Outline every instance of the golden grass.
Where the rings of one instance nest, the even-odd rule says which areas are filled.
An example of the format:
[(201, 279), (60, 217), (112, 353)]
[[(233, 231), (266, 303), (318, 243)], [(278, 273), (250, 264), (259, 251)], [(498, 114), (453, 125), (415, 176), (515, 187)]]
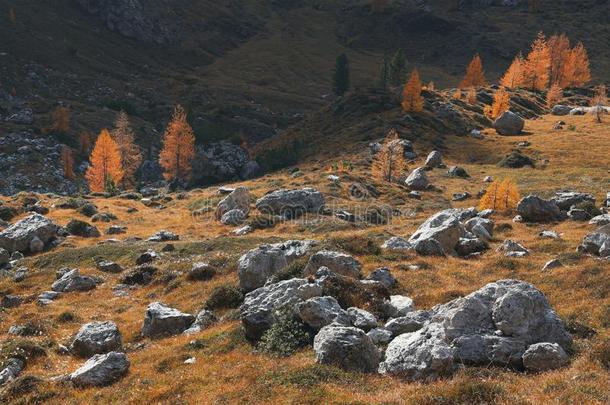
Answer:
[[(499, 137), (488, 131), (483, 141), (466, 138), (447, 138), (446, 162), (464, 166), (472, 177), (466, 180), (447, 177), (441, 169), (431, 173), (430, 178), (443, 192), (425, 192), (422, 201), (407, 200), (404, 189), (377, 183), (381, 196), (369, 203), (390, 203), (408, 215), (398, 217), (386, 226), (354, 225), (321, 217), (319, 224), (286, 223), (242, 237), (228, 237), (231, 229), (211, 220), (211, 214), (194, 219), (188, 208), (201, 199), (218, 199), (215, 187), (192, 192), (188, 199), (169, 202), (165, 210), (146, 208), (138, 202), (115, 199), (94, 199), (100, 210), (112, 212), (119, 218), (115, 223), (129, 227), (127, 236), (147, 237), (163, 228), (180, 234), (176, 252), (165, 254), (158, 264), (162, 271), (186, 271), (192, 262), (210, 260), (227, 263), (211, 281), (188, 281), (182, 273), (171, 291), (162, 282), (129, 291), (129, 297), (115, 297), (111, 289), (121, 276), (97, 272), (91, 259), (100, 252), (128, 268), (137, 254), (151, 247), (160, 249), (164, 244), (138, 243), (113, 247), (95, 247), (104, 237), (93, 239), (71, 238), (63, 247), (26, 260), (33, 274), (22, 283), (0, 280), (0, 292), (34, 296), (50, 287), (59, 264), (81, 268), (84, 273), (103, 276), (107, 281), (91, 292), (65, 294), (48, 307), (39, 307), (33, 302), (1, 313), (0, 341), (9, 340), (8, 325), (36, 320), (46, 326), (46, 335), (32, 340), (48, 345), (47, 356), (34, 360), (24, 374), (48, 377), (73, 371), (83, 360), (55, 353), (56, 343), (66, 343), (83, 323), (94, 320), (113, 320), (118, 324), (128, 348), (144, 342), (144, 349), (129, 350), (130, 374), (109, 388), (79, 390), (56, 384), (43, 384), (37, 389), (46, 395), (44, 403), (293, 403), (394, 403), (398, 404), (463, 403), (483, 398), (499, 404), (606, 403), (610, 400), (610, 373), (589, 355), (595, 341), (610, 334), (608, 315), (610, 306), (610, 264), (572, 254), (591, 226), (570, 221), (549, 225), (513, 224), (510, 217), (496, 218), (497, 224), (510, 223), (513, 229), (496, 234), (497, 243), (506, 238), (518, 240), (533, 251), (528, 259), (507, 259), (492, 250), (475, 261), (456, 258), (425, 258), (399, 254), (364, 252), (359, 257), (367, 274), (379, 266), (388, 266), (401, 284), (397, 291), (413, 298), (418, 308), (427, 308), (473, 291), (487, 283), (504, 278), (518, 278), (532, 283), (544, 292), (561, 317), (595, 328), (599, 335), (589, 339), (576, 338), (574, 359), (569, 367), (541, 374), (527, 374), (499, 369), (474, 368), (461, 371), (454, 378), (426, 384), (404, 382), (394, 378), (346, 373), (330, 368), (316, 368), (311, 348), (288, 358), (274, 358), (257, 352), (243, 338), (238, 321), (224, 321), (199, 334), (152, 341), (138, 337), (147, 304), (158, 299), (187, 312), (196, 313), (216, 285), (237, 282), (235, 264), (239, 255), (260, 243), (291, 238), (312, 238), (328, 242), (371, 239), (380, 245), (389, 235), (410, 235), (425, 218), (440, 208), (449, 206), (451, 193), (466, 190), (476, 195), (484, 176), (514, 177), (524, 194), (535, 191), (547, 195), (561, 188), (570, 188), (593, 193), (600, 201), (610, 187), (608, 177), (609, 124), (594, 125), (588, 117), (562, 117), (570, 125), (576, 125), (576, 130), (551, 131), (553, 116), (526, 123), (530, 135), (518, 137)], [(326, 179), (328, 162), (300, 165), (306, 176), (294, 179), (283, 171), (244, 183), (257, 198), (278, 185), (289, 187), (314, 186), (332, 195), (328, 201), (347, 208), (354, 207), (346, 191), (349, 181), (343, 181), (341, 190), (331, 188)], [(533, 145), (524, 152), (550, 162), (544, 167), (513, 170), (496, 167), (496, 163), (520, 141), (529, 140)], [(71, 210), (51, 210), (50, 217), (61, 225), (73, 218), (87, 219)], [(540, 272), (544, 262), (564, 254), (567, 266), (548, 272)], [(561, 241), (540, 240), (537, 235), (542, 229), (552, 229), (562, 234)], [(357, 164), (350, 177), (368, 182), (368, 166)], [(70, 311), (78, 317), (74, 322), (58, 322), (58, 315)], [(200, 340), (200, 349), (189, 347), (190, 340)], [(472, 198), (455, 206), (477, 205)], [(183, 364), (191, 355), (197, 359), (194, 365)], [(408, 269), (409, 264), (423, 265), (419, 270)], [(137, 207), (138, 213), (126, 214), (129, 207)], [(23, 397), (33, 400), (40, 392)], [(102, 231), (109, 224), (98, 224)]]

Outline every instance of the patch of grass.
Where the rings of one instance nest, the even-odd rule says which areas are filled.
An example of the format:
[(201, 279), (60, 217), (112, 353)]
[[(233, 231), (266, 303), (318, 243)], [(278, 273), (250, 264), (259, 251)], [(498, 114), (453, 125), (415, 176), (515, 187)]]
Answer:
[(269, 281), (271, 283), (276, 283), (280, 281), (287, 280), (294, 278), (299, 278), (303, 276), (303, 270), (308, 262), (308, 258), (300, 258), (295, 260), (289, 264), (281, 270), (272, 276)]
[(506, 392), (504, 388), (501, 384), (494, 382), (462, 378), (452, 381), (450, 384), (437, 386), (430, 390), (431, 392), (423, 395), (419, 398), (412, 398), (410, 404), (427, 405), (454, 405), (477, 404), (491, 404), (498, 403), (505, 398)]
[(493, 264), (494, 267), (498, 269), (514, 271), (518, 269), (520, 265), (519, 262), (513, 259), (506, 257), (499, 257)]
[(44, 356), (46, 356), (46, 349), (36, 342), (26, 339), (14, 339), (5, 341), (0, 349), (0, 369), (4, 368), (4, 362), (11, 358), (17, 358), (23, 361), (27, 364), (28, 361), (34, 359)]
[(605, 337), (600, 339), (593, 345), (590, 356), (592, 360), (600, 363), (606, 370), (610, 371), (610, 337)]
[(244, 296), (238, 288), (229, 284), (225, 284), (216, 287), (211, 293), (204, 305), (205, 308), (209, 310), (227, 308), (237, 308), (242, 303)]
[(359, 381), (358, 375), (346, 372), (336, 367), (318, 364), (314, 364), (293, 370), (278, 372), (271, 372), (266, 374), (261, 377), (262, 382), (274, 385), (290, 385), (302, 388), (310, 388), (315, 387), (321, 384), (333, 383), (338, 384), (350, 384)]
[(300, 321), (295, 318), (291, 311), (286, 310), (280, 312), (277, 316), (276, 321), (269, 330), (264, 333), (257, 347), (261, 351), (273, 355), (283, 357), (289, 356), (293, 354), (301, 348), (307, 346), (311, 341), (311, 337), (306, 326)]
[(61, 323), (68, 323), (77, 321), (79, 318), (73, 313), (68, 311), (64, 311), (66, 312), (63, 312), (57, 316), (57, 321)]
[(356, 255), (372, 255), (376, 256), (381, 254), (382, 251), (378, 243), (372, 238), (365, 236), (356, 236), (353, 235), (349, 236), (333, 237), (328, 242), (334, 247)]

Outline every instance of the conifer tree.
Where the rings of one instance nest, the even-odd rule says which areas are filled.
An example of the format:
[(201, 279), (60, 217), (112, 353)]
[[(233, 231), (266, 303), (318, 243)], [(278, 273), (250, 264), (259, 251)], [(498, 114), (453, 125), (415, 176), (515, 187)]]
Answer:
[(193, 131), (186, 118), (186, 113), (182, 107), (178, 104), (173, 113), (172, 118), (166, 129), (163, 139), (163, 148), (160, 153), (159, 161), (164, 170), (164, 178), (169, 181), (176, 180), (185, 182), (190, 179), (192, 172), (192, 164), (195, 154), (195, 137)]
[(524, 65), (523, 57), (520, 52), (514, 59), (502, 78), (501, 77), (500, 83), (502, 86), (513, 89), (518, 87), (522, 85), (523, 81), (523, 63)]
[(63, 134), (67, 134), (70, 129), (70, 111), (68, 107), (60, 106), (55, 108), (51, 114), (51, 124), (44, 129), (44, 133)]
[(89, 155), (91, 147), (91, 138), (92, 138), (91, 134), (87, 131), (83, 131), (79, 133), (79, 153), (82, 155)]
[(490, 115), (492, 119), (496, 119), (505, 112), (509, 110), (510, 104), (510, 96), (504, 87), (500, 87), (494, 94), (494, 100), (490, 111)]
[(74, 160), (72, 151), (68, 146), (63, 146), (61, 154), (62, 164), (64, 173), (64, 177), (68, 179), (74, 179), (74, 172), (73, 168), (74, 164)]
[(470, 87), (467, 92), (466, 97), (466, 101), (467, 103), (472, 105), (477, 103), (477, 92), (475, 88), (474, 87)]
[(92, 192), (103, 192), (114, 188), (119, 184), (123, 177), (123, 170), (121, 164), (121, 157), (118, 145), (112, 138), (108, 130), (103, 129), (99, 135), (90, 158), (90, 167), (88, 168), (85, 176)]
[(554, 83), (549, 89), (547, 93), (546, 99), (546, 103), (547, 107), (551, 108), (557, 104), (559, 103), (563, 96), (563, 92), (560, 86), (556, 83)]
[(422, 84), (420, 80), (418, 71), (415, 69), (412, 73), (410, 78), (406, 85), (404, 86), (402, 96), (402, 102), (401, 106), (405, 112), (419, 112), (423, 111), (423, 105), (424, 101), (421, 95), (422, 88)]
[(554, 35), (549, 38), (548, 42), (550, 61), (549, 82), (553, 84), (558, 84), (563, 82), (565, 80), (563, 76), (566, 70), (565, 67), (569, 60), (571, 52), (569, 38), (564, 34), (559, 35)]
[(390, 63), (390, 84), (395, 87), (403, 84), (406, 78), (407, 60), (405, 53), (403, 49), (398, 49), (392, 59)]
[(140, 166), (142, 161), (142, 157), (141, 150), (135, 142), (135, 136), (130, 126), (129, 118), (125, 112), (123, 111), (118, 113), (115, 123), (115, 128), (112, 132), (113, 137), (119, 148), (121, 156), (122, 167), (124, 171), (124, 174), (122, 182), (122, 187), (131, 187), (135, 186), (135, 173)]
[(400, 140), (398, 133), (395, 129), (391, 129), (386, 136), (380, 151), (375, 156), (372, 166), (372, 176), (382, 181), (393, 182), (397, 180), (404, 172), (406, 168), (406, 162), (404, 156), (404, 148)]
[(543, 90), (549, 85), (549, 75), (551, 59), (550, 58), (550, 52), (544, 35), (541, 31), (532, 45), (532, 48), (525, 61), (523, 72), (523, 81), (525, 87), (534, 90)]
[(380, 75), (379, 86), (381, 90), (386, 91), (387, 89), (390, 78), (390, 63), (387, 55), (384, 55), (380, 71)]
[(477, 53), (468, 65), (466, 73), (459, 87), (463, 89), (471, 87), (477, 87), (485, 85), (485, 80), (483, 67), (481, 58)]
[(500, 212), (510, 212), (515, 209), (520, 199), (520, 194), (517, 186), (513, 180), (507, 178), (501, 181), (497, 180), (490, 185), (480, 201), (479, 210), (490, 209)]
[(571, 51), (567, 61), (564, 66), (563, 82), (559, 84), (563, 87), (578, 87), (583, 86), (588, 83), (591, 79), (588, 54), (583, 44), (579, 42)]
[(333, 90), (336, 95), (340, 96), (347, 92), (350, 86), (350, 81), (349, 62), (347, 56), (344, 54), (342, 54), (337, 57), (334, 71), (333, 76)]

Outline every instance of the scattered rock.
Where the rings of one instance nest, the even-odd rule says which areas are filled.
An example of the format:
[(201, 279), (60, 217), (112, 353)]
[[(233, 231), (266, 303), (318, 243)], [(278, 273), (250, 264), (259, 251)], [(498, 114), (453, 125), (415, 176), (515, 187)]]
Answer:
[(235, 209), (228, 211), (221, 216), (220, 222), (225, 225), (232, 226), (236, 226), (240, 225), (245, 221), (246, 217), (245, 213), (239, 209)]
[(523, 355), (523, 364), (527, 370), (539, 372), (561, 368), (569, 363), (569, 358), (564, 349), (559, 344), (554, 343), (543, 342), (530, 345)]
[(128, 373), (130, 364), (125, 354), (116, 352), (112, 352), (105, 354), (96, 354), (88, 360), (78, 369), (69, 375), (69, 379), (75, 385), (80, 387), (107, 386), (117, 381)]
[(234, 210), (240, 210), (245, 220), (249, 212), (250, 202), (250, 194), (248, 188), (244, 187), (238, 187), (229, 194), (222, 200), (218, 204), (215, 213), (215, 219), (220, 220), (227, 213)]
[(17, 378), (21, 372), (25, 367), (24, 361), (18, 358), (10, 358), (4, 362), (4, 368), (0, 372), (0, 387), (13, 380)]
[(452, 166), (448, 169), (448, 173), (450, 176), (462, 178), (467, 178), (471, 177), (469, 175), (464, 168), (457, 166)]
[(372, 340), (365, 332), (360, 329), (353, 327), (337, 326), (331, 325), (322, 328), (314, 338), (314, 350), (316, 357), (316, 361), (321, 364), (327, 364), (336, 366), (349, 371), (364, 372), (376, 372), (380, 359), (380, 354)]
[(560, 209), (553, 200), (545, 200), (533, 195), (529, 195), (520, 201), (517, 206), (517, 211), (524, 221), (529, 222), (542, 222), (540, 223), (558, 221), (563, 218)]
[[(410, 238), (408, 242), (414, 247), (419, 254), (428, 255), (438, 255), (453, 254), (461, 236), (465, 234), (465, 229), (456, 215), (456, 212), (452, 210), (446, 210), (438, 213), (427, 219)], [(437, 249), (440, 245), (440, 251)], [(431, 242), (436, 241), (437, 243)]]
[(145, 264), (150, 263), (157, 259), (160, 256), (153, 250), (147, 250), (147, 251), (143, 253), (139, 256), (136, 259), (136, 265), (141, 265)]
[(580, 252), (592, 254), (597, 255), (601, 257), (610, 257), (610, 225), (604, 225), (593, 232), (588, 234), (583, 240), (582, 244), (577, 248)]
[(159, 302), (152, 302), (147, 308), (141, 335), (145, 337), (156, 338), (175, 335), (182, 333), (192, 325), (195, 320), (194, 315), (183, 313), (177, 310)]
[(424, 168), (415, 168), (409, 175), (405, 181), (405, 184), (412, 190), (425, 190), (429, 187), (430, 183), (426, 175)]
[(554, 105), (551, 110), (551, 114), (557, 116), (562, 116), (569, 115), (571, 110), (572, 110), (572, 107), (564, 105)]
[(510, 168), (522, 168), (526, 166), (535, 167), (535, 162), (529, 157), (525, 155), (518, 151), (512, 151), (509, 155), (502, 159), (498, 164), (499, 167)]
[(79, 269), (64, 269), (66, 270), (61, 277), (52, 284), (51, 289), (56, 292), (80, 292), (89, 291), (96, 288), (96, 280), (88, 276), (81, 276)]
[(497, 133), (501, 135), (508, 135), (508, 136), (521, 134), (525, 124), (525, 121), (521, 117), (514, 113), (510, 111), (506, 111), (496, 119), (493, 125)]
[(178, 241), (180, 237), (176, 234), (172, 232), (165, 230), (160, 230), (148, 239), (149, 242), (157, 242)]
[(314, 275), (320, 267), (327, 267), (331, 271), (337, 274), (357, 279), (360, 277), (362, 266), (353, 256), (343, 253), (333, 251), (323, 250), (313, 254), (310, 258), (309, 261), (304, 270), (305, 275)]
[(412, 247), (410, 243), (405, 239), (401, 237), (395, 236), (385, 241), (381, 247), (384, 249), (395, 250), (407, 250), (412, 249)]
[(435, 151), (430, 152), (426, 159), (424, 166), (428, 168), (439, 168), (443, 166), (442, 157), (441, 153), (440, 152), (435, 150)]
[(298, 303), (295, 307), (296, 311), (303, 322), (316, 331), (334, 322), (344, 325), (350, 325), (350, 318), (345, 310), (344, 311), (334, 297), (326, 296), (322, 296), (320, 297), (312, 297), (303, 302)]
[(374, 270), (367, 278), (367, 280), (371, 280), (379, 282), (386, 288), (390, 288), (396, 285), (397, 281), (391, 273), (387, 267), (382, 267)]
[(365, 332), (377, 327), (378, 322), (376, 317), (371, 313), (365, 310), (355, 307), (351, 307), (347, 309), (347, 314), (349, 317), (350, 321), (353, 326), (358, 328), (364, 330)]
[(257, 200), (256, 204), (256, 208), (262, 213), (273, 215), (280, 215), (287, 218), (296, 218), (306, 213), (319, 213), (325, 202), (324, 197), (319, 191), (312, 188), (306, 188), (299, 190), (289, 190), (283, 189), (272, 192)]
[(114, 322), (107, 321), (105, 322), (94, 322), (88, 323), (82, 326), (74, 338), (70, 347), (71, 352), (81, 357), (90, 357), (96, 354), (101, 354), (113, 351), (119, 351), (122, 347), (122, 338), (117, 326)]
[(498, 247), (497, 252), (505, 252), (505, 255), (509, 257), (523, 257), (529, 255), (529, 250), (520, 244), (514, 241), (508, 239), (503, 242), (501, 246)]
[(71, 235), (83, 237), (97, 237), (101, 236), (99, 230), (94, 226), (84, 221), (73, 219), (64, 227)]
[(39, 214), (34, 214), (12, 225), (0, 233), (0, 247), (11, 253), (18, 251), (24, 253), (29, 252), (30, 244), (34, 238), (37, 238), (46, 245), (55, 239), (57, 234), (58, 228), (52, 221)]
[(112, 273), (120, 273), (124, 270), (123, 269), (120, 265), (114, 262), (103, 259), (96, 261), (96, 265), (97, 269), (103, 272)]
[(562, 267), (562, 264), (560, 260), (558, 259), (553, 259), (549, 261), (543, 266), (542, 271), (546, 271), (557, 268)]
[(186, 330), (182, 333), (190, 334), (197, 333), (208, 328), (217, 321), (217, 318), (213, 312), (205, 309), (198, 313), (192, 325)]

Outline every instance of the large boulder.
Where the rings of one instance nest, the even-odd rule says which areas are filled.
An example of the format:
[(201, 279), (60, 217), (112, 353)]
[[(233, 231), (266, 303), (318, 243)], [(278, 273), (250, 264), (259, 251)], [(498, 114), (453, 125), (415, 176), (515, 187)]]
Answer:
[(263, 286), (269, 278), (283, 269), (294, 260), (307, 254), (315, 246), (316, 242), (312, 240), (290, 240), (281, 243), (266, 245), (261, 245), (256, 248), (249, 251), (240, 257), (238, 261), (238, 274), (240, 287), (243, 291), (248, 292)]
[(109, 385), (117, 381), (122, 377), (127, 374), (130, 364), (125, 354), (116, 352), (112, 352), (105, 354), (96, 354), (88, 360), (78, 369), (69, 375), (69, 380), (75, 385), (81, 387), (96, 387)]
[(95, 288), (97, 284), (96, 280), (91, 277), (81, 275), (79, 269), (63, 269), (59, 271), (61, 275), (51, 286), (52, 291), (59, 292), (80, 292), (89, 291)]
[(558, 206), (553, 200), (544, 200), (534, 195), (530, 195), (520, 200), (517, 206), (517, 212), (525, 222), (541, 222), (539, 223), (558, 221), (563, 219), (560, 208)]
[(461, 236), (465, 235), (465, 228), (461, 223), (454, 210), (444, 210), (434, 215), (425, 221), (411, 237), (408, 242), (421, 254), (430, 250), (428, 249), (418, 249), (418, 245), (422, 245), (422, 247), (429, 247), (431, 239), (438, 242), (444, 254), (453, 254)]
[(430, 320), (417, 331), (400, 335), (389, 344), (384, 362), (380, 364), (379, 371), (384, 374), (398, 375), (410, 380), (427, 380), (449, 375), (462, 363), (468, 365), (494, 365), (524, 368), (523, 356), (530, 345), (543, 342), (555, 343), (565, 349), (570, 346), (572, 340), (563, 323), (550, 306), (545, 296), (531, 284), (517, 280), (501, 280), (489, 284), (467, 296), (433, 308), (430, 312)]
[(215, 213), (215, 217), (218, 221), (222, 218), (224, 214), (230, 211), (237, 209), (243, 212), (245, 218), (249, 212), (250, 198), (250, 194), (248, 188), (244, 187), (238, 187), (220, 201), (217, 206)]
[(578, 249), (580, 252), (592, 254), (597, 255), (601, 257), (610, 257), (610, 225), (605, 225), (592, 232), (586, 235)]
[(409, 175), (405, 181), (405, 184), (412, 190), (423, 190), (427, 189), (430, 183), (426, 175), (425, 169), (420, 167), (413, 170)]
[(101, 354), (113, 351), (120, 351), (122, 344), (122, 338), (117, 326), (114, 322), (107, 321), (105, 322), (94, 322), (88, 323), (82, 326), (74, 338), (70, 347), (71, 352), (81, 357), (90, 357), (96, 354)]
[(322, 287), (319, 283), (310, 281), (306, 279), (295, 278), (295, 279), (286, 280), (259, 288), (247, 294), (240, 309), (242, 323), (247, 338), (253, 340), (259, 340), (265, 332), (275, 323), (277, 312), (281, 310), (287, 310), (294, 311), (295, 306), (313, 297), (321, 296), (323, 291)]
[(506, 111), (496, 119), (493, 125), (497, 133), (501, 135), (508, 135), (508, 136), (521, 134), (525, 124), (525, 121), (518, 115), (510, 111)]
[(320, 267), (326, 267), (331, 271), (337, 274), (358, 279), (360, 276), (362, 267), (358, 260), (352, 256), (344, 253), (326, 250), (322, 250), (313, 254), (310, 258), (308, 263), (304, 270), (304, 274), (309, 275), (315, 274)]
[(264, 196), (256, 201), (256, 207), (261, 213), (280, 215), (287, 218), (295, 218), (306, 213), (319, 213), (325, 203), (324, 196), (318, 190), (311, 188), (305, 188), (300, 190), (290, 190), (282, 189), (274, 191)]
[(317, 362), (323, 364), (333, 365), (349, 371), (364, 372), (376, 372), (380, 359), (380, 354), (377, 348), (369, 336), (363, 330), (353, 327), (330, 325), (320, 330), (314, 339), (314, 350)]
[(300, 303), (295, 306), (296, 311), (303, 322), (314, 330), (319, 330), (323, 327), (335, 322), (345, 325), (349, 325), (351, 321), (346, 311), (344, 311), (334, 297), (326, 296), (322, 296), (320, 297), (314, 297)]
[(65, 228), (71, 235), (83, 237), (97, 237), (102, 236), (98, 229), (94, 226), (84, 221), (76, 219), (72, 219), (68, 224), (66, 224)]
[(31, 242), (34, 238), (38, 238), (46, 245), (56, 237), (59, 227), (47, 218), (39, 214), (34, 214), (12, 225), (0, 233), (0, 247), (11, 253), (18, 251), (24, 253), (29, 252)]
[(430, 152), (426, 159), (424, 166), (427, 168), (436, 168), (444, 166), (443, 165), (441, 152), (435, 150), (431, 152)]
[(184, 313), (159, 302), (153, 302), (147, 307), (143, 327), (141, 332), (142, 336), (147, 337), (156, 338), (180, 334), (190, 327), (195, 320), (194, 316), (190, 314)]

